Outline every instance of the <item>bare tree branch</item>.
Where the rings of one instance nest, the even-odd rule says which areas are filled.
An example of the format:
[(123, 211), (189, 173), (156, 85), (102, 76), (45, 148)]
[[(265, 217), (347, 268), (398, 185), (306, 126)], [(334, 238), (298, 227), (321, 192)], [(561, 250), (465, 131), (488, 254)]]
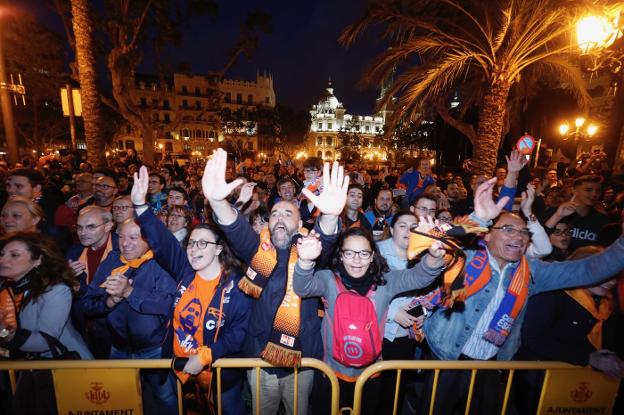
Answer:
[(456, 129), (467, 137), (470, 142), (474, 145), (477, 139), (477, 135), (475, 130), (473, 126), (467, 123), (458, 120), (451, 116), (444, 102), (445, 101), (439, 101), (435, 108), (437, 112), (444, 121), (446, 123)]

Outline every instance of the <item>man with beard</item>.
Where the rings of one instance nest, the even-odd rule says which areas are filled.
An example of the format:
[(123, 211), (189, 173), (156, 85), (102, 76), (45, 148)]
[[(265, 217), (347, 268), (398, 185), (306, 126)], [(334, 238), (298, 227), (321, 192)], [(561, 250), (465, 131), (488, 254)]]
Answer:
[(166, 183), (165, 178), (161, 175), (157, 173), (152, 172), (149, 176), (148, 189), (149, 203), (155, 214), (158, 214), (162, 208), (166, 203), (167, 199), (167, 195), (164, 190)]
[(374, 200), (374, 205), (365, 212), (365, 216), (369, 223), (372, 230), (373, 236), (376, 241), (382, 240), (387, 235), (388, 229), (393, 218), (391, 211), (393, 203), (392, 192), (389, 188), (384, 187), (379, 190)]
[[(299, 364), (301, 357), (323, 358), (323, 351), (318, 314), (318, 299), (302, 299), (293, 292), (292, 281), (297, 255), (295, 240), (299, 229), (302, 225), (298, 207), (290, 201), (279, 201), (272, 207), (269, 219), (269, 227), (257, 235), (249, 223), (225, 199), (243, 181), (238, 179), (228, 184), (225, 179), (227, 153), (219, 148), (207, 163), (202, 182), (203, 191), (213, 210), (217, 222), (225, 234), (234, 253), (249, 265), (247, 275), (242, 278), (239, 287), (254, 298), (248, 334), (243, 350), (246, 357), (259, 357), (278, 366), (294, 367)], [(335, 162), (331, 175), (328, 162), (324, 165), (322, 193), (318, 196), (304, 188), (303, 193), (322, 212), (312, 231), (318, 234), (323, 245), (324, 260), (331, 256), (340, 230), (339, 216), (345, 204), (349, 179), (344, 174), (343, 168)], [(294, 375), (290, 369), (268, 369), (260, 371), (260, 407), (262, 413), (277, 413), (281, 401), (285, 404), (287, 414), (294, 413)], [(308, 414), (308, 400), (312, 389), (313, 375), (312, 370), (301, 370), (298, 377), (298, 414)], [(249, 370), (248, 375), (254, 408), (257, 403), (255, 370)]]
[[(79, 297), (86, 293), (86, 288), (92, 280), (99, 266), (107, 257), (110, 252), (118, 249), (118, 237), (110, 232), (114, 225), (111, 212), (98, 206), (88, 206), (81, 210), (77, 218), (76, 231), (80, 244), (73, 245), (68, 251), (67, 257), (69, 264), (80, 283)], [(105, 324), (98, 324), (98, 319), (85, 319), (79, 301), (74, 301), (72, 305), (72, 320), (77, 330), (81, 333), (94, 356), (99, 359), (107, 359), (110, 352), (110, 340), (106, 333)]]
[(112, 176), (102, 176), (97, 179), (95, 184), (94, 203), (97, 206), (110, 210), (113, 202), (117, 194), (117, 188), (115, 180)]
[[(450, 309), (436, 296), (430, 297), (433, 310), (424, 323), (425, 338), (431, 350), (430, 359), (451, 360), (511, 360), (520, 346), (520, 335), (528, 298), (539, 293), (558, 289), (596, 284), (609, 278), (624, 268), (624, 237), (621, 237), (602, 253), (576, 261), (546, 263), (524, 255), (531, 239), (531, 234), (524, 219), (513, 213), (501, 213), (508, 198), (504, 197), (496, 203), (491, 198), (497, 179), (491, 178), (476, 189), (474, 203), (475, 209), (471, 217), (481, 225), (491, 228), (476, 250), (466, 250), (466, 266), (464, 276), (464, 302)], [(471, 381), (471, 371), (442, 371), (439, 375), (434, 412), (441, 414), (454, 413), (458, 410), (464, 411), (465, 403)], [(499, 413), (503, 395), (501, 375), (498, 371), (479, 371), (476, 377), (470, 413)], [(428, 378), (428, 393), (433, 388), (433, 373)], [(423, 408), (429, 409), (429, 403), (425, 399)]]
[(364, 190), (362, 186), (358, 184), (350, 184), (347, 193), (347, 201), (345, 207), (343, 218), (343, 228), (360, 227), (364, 227), (370, 230), (370, 224), (364, 215), (362, 209), (362, 205), (364, 198)]

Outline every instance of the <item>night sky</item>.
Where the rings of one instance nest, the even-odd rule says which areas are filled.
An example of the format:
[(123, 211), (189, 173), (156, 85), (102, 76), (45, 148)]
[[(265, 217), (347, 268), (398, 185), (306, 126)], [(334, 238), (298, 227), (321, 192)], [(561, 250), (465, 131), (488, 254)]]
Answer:
[[(181, 62), (191, 62), (193, 72), (199, 74), (221, 68), (226, 60), (226, 50), (237, 40), (239, 23), (247, 12), (259, 7), (272, 16), (273, 33), (263, 36), (252, 60), (242, 57), (227, 74), (226, 78), (254, 80), (257, 70), (271, 72), (274, 78), (274, 86), (278, 103), (300, 110), (309, 110), (312, 104), (316, 104), (330, 77), (337, 97), (351, 114), (368, 114), (374, 110), (374, 101), (378, 94), (377, 90), (372, 88), (364, 90), (356, 85), (365, 67), (373, 56), (384, 48), (370, 32), (348, 50), (338, 44), (337, 39), (343, 29), (362, 15), (366, 4), (365, 0), (318, 0), (309, 2), (280, 0), (270, 1), (217, 1), (219, 8), (219, 16), (216, 20), (206, 17), (196, 18), (185, 33), (181, 46), (169, 51), (174, 69)], [(45, 25), (62, 34), (60, 20), (46, 0), (12, 0), (13, 4), (36, 14)], [(140, 69), (146, 72), (155, 71), (147, 60)]]

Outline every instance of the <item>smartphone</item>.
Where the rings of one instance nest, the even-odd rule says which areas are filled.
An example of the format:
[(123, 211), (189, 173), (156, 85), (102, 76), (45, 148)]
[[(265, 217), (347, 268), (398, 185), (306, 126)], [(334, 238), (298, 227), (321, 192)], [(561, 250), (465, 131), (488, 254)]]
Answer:
[(424, 314), (424, 310), (422, 305), (418, 304), (413, 308), (407, 311), (407, 313), (414, 317), (419, 317), (423, 315)]

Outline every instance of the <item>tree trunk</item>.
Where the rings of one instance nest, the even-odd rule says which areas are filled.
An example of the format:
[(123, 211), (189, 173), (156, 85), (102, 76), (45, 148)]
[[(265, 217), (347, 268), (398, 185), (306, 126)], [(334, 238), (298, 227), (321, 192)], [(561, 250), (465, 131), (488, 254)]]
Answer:
[(76, 46), (76, 59), (78, 70), (81, 90), (82, 112), (84, 124), (88, 160), (94, 168), (100, 168), (106, 166), (104, 147), (101, 126), (100, 97), (96, 85), (96, 62), (92, 38), (93, 26), (90, 20), (88, 0), (71, 0), (72, 20)]
[(153, 167), (156, 165), (154, 146), (154, 131), (148, 123), (144, 123), (141, 130), (143, 150), (142, 159), (143, 162)]
[(501, 80), (495, 80), (488, 88), (483, 99), (483, 104), (479, 112), (479, 117), (477, 133), (477, 139), (474, 144), (473, 159), (476, 174), (483, 174), (489, 177), (493, 175), (495, 167), (497, 163), (498, 150), (500, 144), (506, 107), (506, 101), (509, 93), (510, 85), (508, 82)]

